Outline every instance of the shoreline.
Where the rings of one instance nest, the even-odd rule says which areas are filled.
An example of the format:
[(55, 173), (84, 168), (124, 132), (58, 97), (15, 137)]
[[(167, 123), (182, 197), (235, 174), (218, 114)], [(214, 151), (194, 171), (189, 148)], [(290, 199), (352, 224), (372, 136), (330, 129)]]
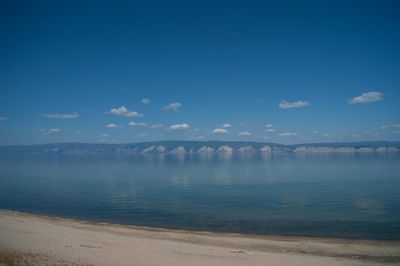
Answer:
[(76, 222), (79, 223), (98, 226), (113, 226), (138, 230), (142, 230), (152, 232), (165, 232), (186, 233), (196, 235), (223, 236), (231, 236), (257, 239), (278, 240), (312, 240), (340, 242), (399, 242), (400, 245), (400, 239), (386, 239), (362, 237), (352, 237), (307, 235), (285, 234), (278, 234), (273, 233), (269, 234), (225, 231), (211, 231), (203, 229), (180, 228), (170, 227), (148, 226), (125, 223), (112, 222), (100, 220), (96, 220), (64, 216), (60, 216), (43, 213), (5, 209), (0, 209), (0, 218), (2, 213), (13, 215), (29, 216), (39, 218), (63, 222), (64, 221)]
[[(238, 231), (224, 230), (208, 230), (202, 227), (181, 227), (165, 225), (165, 227), (157, 225), (145, 225), (126, 222), (120, 222), (112, 220), (97, 219), (72, 216), (68, 215), (55, 215), (44, 212), (40, 212), (25, 210), (4, 209), (0, 208), (0, 212), (4, 212), (17, 213), (23, 215), (28, 215), (51, 219), (67, 220), (96, 225), (106, 225), (117, 226), (154, 231), (160, 231), (183, 232), (195, 234), (197, 233), (202, 234), (219, 235), (217, 234), (240, 236), (254, 238), (265, 238), (269, 239), (280, 238), (291, 239), (289, 238), (300, 239), (302, 238), (307, 239), (334, 240), (343, 241), (347, 240), (352, 241), (390, 241), (388, 242), (396, 241), (400, 242), (400, 238), (388, 237), (390, 238), (377, 237), (369, 235), (357, 236), (352, 235), (330, 234), (329, 233), (324, 235), (306, 233), (302, 234), (290, 233), (268, 232)], [(310, 230), (306, 229), (307, 233)]]
[(28, 259), (33, 253), (36, 260), (42, 257), (56, 265), (60, 264), (73, 265), (229, 265), (356, 265), (383, 265), (400, 263), (400, 240), (378, 240), (338, 238), (267, 235), (252, 235), (233, 233), (225, 233), (158, 228), (115, 224), (62, 218), (0, 209), (0, 252), (0, 266), (5, 252), (11, 256), (18, 255)]

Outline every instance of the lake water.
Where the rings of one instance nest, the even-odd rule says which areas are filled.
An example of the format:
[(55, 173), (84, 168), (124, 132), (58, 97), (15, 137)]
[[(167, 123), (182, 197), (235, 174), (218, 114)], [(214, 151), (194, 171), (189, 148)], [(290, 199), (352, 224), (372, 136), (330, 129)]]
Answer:
[(0, 208), (66, 217), (127, 224), (173, 228), (261, 234), (299, 235), (388, 239), (400, 239), (400, 153), (375, 154), (277, 154), (261, 156), (222, 157), (174, 156), (154, 155), (146, 157), (75, 157), (71, 156), (0, 158)]

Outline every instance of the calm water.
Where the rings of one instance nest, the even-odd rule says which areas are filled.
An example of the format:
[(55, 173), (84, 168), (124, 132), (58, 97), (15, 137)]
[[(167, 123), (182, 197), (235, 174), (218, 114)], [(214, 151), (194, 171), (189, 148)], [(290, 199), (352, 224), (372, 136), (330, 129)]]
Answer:
[(145, 157), (54, 157), (0, 158), (0, 208), (33, 212), (59, 216), (138, 225), (218, 231), (270, 234), (400, 239), (400, 154), (389, 154), (283, 155), (223, 158), (219, 157), (204, 158), (194, 157), (153, 156)]

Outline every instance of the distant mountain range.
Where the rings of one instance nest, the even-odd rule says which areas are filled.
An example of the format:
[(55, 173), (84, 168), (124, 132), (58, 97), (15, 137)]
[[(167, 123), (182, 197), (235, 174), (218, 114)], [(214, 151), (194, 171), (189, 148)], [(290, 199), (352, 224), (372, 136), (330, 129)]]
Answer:
[(393, 142), (389, 141), (353, 142), (331, 143), (318, 143), (287, 145), (263, 142), (223, 141), (156, 141), (154, 142), (148, 142), (125, 144), (100, 144), (78, 143), (62, 143), (29, 145), (12, 145), (0, 146), (0, 154), (4, 155), (9, 154), (67, 154), (88, 155), (92, 154), (117, 155), (146, 154), (224, 154), (247, 153), (354, 153), (377, 152), (400, 152), (400, 141)]

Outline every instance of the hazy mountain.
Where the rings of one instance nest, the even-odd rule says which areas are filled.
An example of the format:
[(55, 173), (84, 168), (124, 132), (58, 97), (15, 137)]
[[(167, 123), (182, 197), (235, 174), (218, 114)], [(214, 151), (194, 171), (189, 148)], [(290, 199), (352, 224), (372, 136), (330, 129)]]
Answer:
[(83, 154), (112, 154), (119, 155), (142, 154), (202, 154), (225, 153), (229, 154), (238, 153), (293, 153), (325, 153), (340, 152), (344, 153), (361, 152), (400, 152), (400, 142), (381, 141), (369, 142), (328, 143), (314, 143), (290, 145), (285, 145), (273, 143), (260, 142), (212, 141), (158, 141), (154, 142), (149, 142), (125, 144), (100, 144), (78, 143), (60, 143), (32, 145), (14, 145), (0, 146), (0, 154)]

